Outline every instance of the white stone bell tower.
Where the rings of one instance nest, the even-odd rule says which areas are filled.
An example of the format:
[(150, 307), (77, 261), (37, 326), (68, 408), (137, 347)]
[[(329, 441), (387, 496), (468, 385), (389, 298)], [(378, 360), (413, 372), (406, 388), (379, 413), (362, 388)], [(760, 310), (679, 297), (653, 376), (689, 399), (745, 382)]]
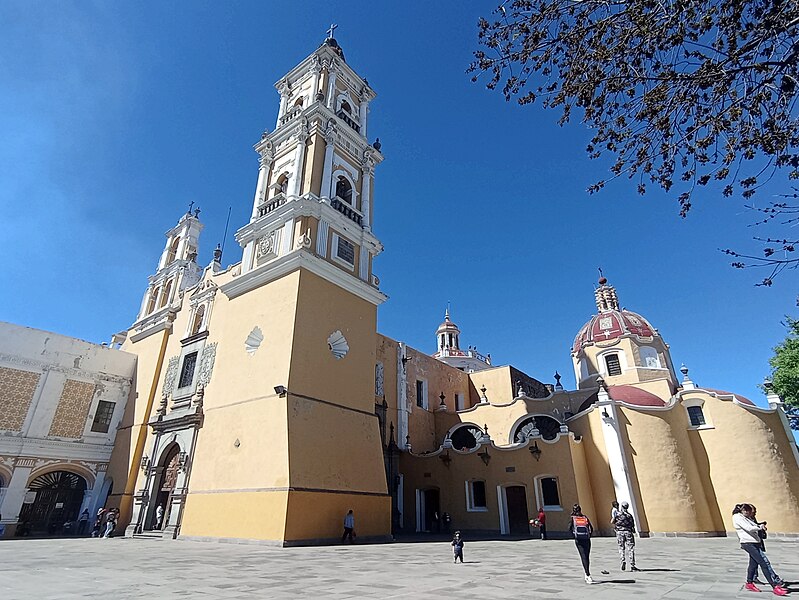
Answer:
[(241, 276), (251, 289), (291, 269), (297, 261), (308, 261), (312, 257), (323, 262), (318, 270), (327, 272), (326, 279), (346, 280), (372, 301), (379, 301), (378, 280), (372, 273), (372, 260), (383, 248), (372, 232), (374, 166), (383, 160), (378, 141), (371, 145), (367, 139), (369, 104), (376, 95), (367, 82), (348, 65), (336, 40), (329, 36), (322, 45), (275, 84), (281, 98), (274, 132), (264, 134), (255, 147), (260, 156), (258, 176), (250, 222), (237, 232), (236, 237), (243, 249)]

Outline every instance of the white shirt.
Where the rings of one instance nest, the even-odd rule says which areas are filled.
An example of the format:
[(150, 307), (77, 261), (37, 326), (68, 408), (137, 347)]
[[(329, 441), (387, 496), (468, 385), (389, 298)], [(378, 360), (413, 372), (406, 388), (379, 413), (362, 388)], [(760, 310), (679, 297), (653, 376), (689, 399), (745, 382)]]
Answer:
[(738, 535), (740, 543), (760, 543), (761, 541), (758, 531), (762, 528), (752, 520), (746, 517), (742, 513), (733, 514), (733, 522), (736, 532)]

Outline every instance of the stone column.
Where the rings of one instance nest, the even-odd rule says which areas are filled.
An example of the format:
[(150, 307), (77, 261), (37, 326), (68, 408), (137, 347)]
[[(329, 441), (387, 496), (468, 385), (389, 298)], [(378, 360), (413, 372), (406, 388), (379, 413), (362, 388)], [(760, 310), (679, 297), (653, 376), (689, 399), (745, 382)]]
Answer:
[(362, 136), (367, 137), (367, 124), (369, 108), (369, 99), (362, 101), (359, 108), (359, 118), (360, 132)]
[(330, 110), (335, 112), (335, 96), (337, 72), (337, 65), (335, 61), (332, 61), (328, 69), (328, 89), (326, 103), (327, 106)]
[(297, 146), (295, 150), (295, 155), (294, 160), (295, 164), (291, 195), (297, 197), (300, 195), (302, 186), (302, 181), (304, 173), (304, 159), (306, 146), (306, 142), (309, 136), (307, 132), (303, 129), (296, 137)]
[(370, 155), (366, 155), (364, 159), (362, 172), (363, 176), (362, 185), (362, 192), (361, 211), (363, 215), (363, 225), (366, 230), (371, 230), (371, 185), (374, 168)]
[(0, 508), (0, 514), (2, 514), (2, 519), (0, 523), (5, 526), (4, 537), (13, 537), (22, 507), (25, 496), (28, 490), (27, 485), (33, 466), (33, 461), (27, 462), (21, 462), (21, 459), (17, 459), (17, 463), (7, 487)]
[(328, 124), (324, 134), (325, 143), (326, 143), (324, 160), (322, 181), (320, 195), (323, 201), (328, 200), (334, 195), (331, 189), (332, 183), (333, 157), (336, 137), (336, 129), (332, 119)]
[(408, 424), (409, 418), (409, 409), (407, 401), (407, 377), (405, 364), (402, 360), (406, 353), (406, 344), (399, 342), (397, 348), (397, 367), (398, 371), (397, 384), (398, 412), (397, 441), (398, 448), (402, 450), (406, 449), (406, 439), (409, 434)]
[(309, 101), (309, 104), (316, 102), (316, 96), (319, 90), (319, 86), (321, 70), (321, 66), (317, 57), (312, 64), (310, 69), (312, 76), (312, 82), (311, 93)]
[(630, 476), (627, 456), (623, 447), (618, 415), (618, 408), (610, 398), (604, 386), (600, 384), (596, 406), (601, 415), (603, 436), (609, 465), (614, 486), (616, 497), (620, 502), (628, 499), (630, 506), (630, 510), (634, 517), (637, 530), (641, 531), (641, 521), (639, 517), (638, 503), (633, 493), (632, 481)]
[(285, 79), (280, 82), (278, 86), (278, 90), (280, 95), (280, 105), (276, 123), (276, 128), (280, 126), (281, 118), (285, 115), (286, 111), (289, 94), (290, 91), (288, 81)]
[(252, 211), (251, 220), (258, 217), (258, 207), (265, 201), (267, 192), (266, 188), (269, 170), (273, 159), (273, 154), (271, 148), (266, 148), (260, 152), (258, 180), (257, 182)]

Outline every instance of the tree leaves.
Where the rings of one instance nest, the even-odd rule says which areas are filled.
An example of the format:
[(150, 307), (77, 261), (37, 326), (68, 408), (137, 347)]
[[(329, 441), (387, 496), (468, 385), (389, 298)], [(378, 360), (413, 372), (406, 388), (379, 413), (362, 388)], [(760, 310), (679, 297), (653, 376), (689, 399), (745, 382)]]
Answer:
[[(651, 0), (606, 1), (600, 0), (505, 0), (494, 13), (495, 18), (478, 20), (478, 41), (481, 46), (468, 70), (474, 81), (484, 78), (489, 89), (498, 89), (506, 99), (528, 104), (539, 101), (546, 108), (560, 110), (559, 124), (568, 123), (580, 110), (583, 122), (595, 132), (587, 151), (590, 159), (613, 154), (612, 178), (638, 176), (637, 191), (645, 195), (648, 182), (668, 192), (676, 187), (681, 215), (688, 215), (695, 187), (724, 181), (723, 196), (739, 193), (746, 199), (779, 170), (793, 164), (789, 176), (799, 177), (799, 118), (797, 107), (799, 72), (799, 3), (764, 0), (674, 0), (664, 3)], [(604, 180), (589, 186), (590, 194), (602, 189)]]

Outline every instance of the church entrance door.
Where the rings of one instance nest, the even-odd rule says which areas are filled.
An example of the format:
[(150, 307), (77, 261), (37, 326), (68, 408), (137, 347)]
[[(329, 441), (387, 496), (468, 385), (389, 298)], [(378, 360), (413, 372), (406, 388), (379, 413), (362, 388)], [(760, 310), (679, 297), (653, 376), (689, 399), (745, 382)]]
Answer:
[[(163, 529), (169, 521), (169, 514), (172, 502), (172, 494), (176, 486), (179, 470), (179, 453), (180, 449), (179, 445), (175, 443), (166, 451), (159, 467), (157, 479), (153, 494), (154, 498), (150, 511), (149, 525), (146, 529), (154, 530), (157, 529)], [(163, 516), (159, 524), (157, 514), (157, 506), (163, 507)]]
[(505, 492), (509, 532), (510, 535), (529, 535), (529, 520), (527, 504), (526, 491), (524, 486), (507, 486)]
[(85, 478), (71, 472), (63, 471), (54, 471), (40, 476), (33, 480), (29, 486), (29, 494), (35, 494), (34, 502), (23, 504), (19, 518), (18, 535), (54, 535), (76, 531), (77, 521), (87, 485)]
[(417, 531), (422, 532), (439, 532), (441, 523), (440, 518), (441, 513), (440, 510), (439, 490), (436, 488), (417, 490)]

